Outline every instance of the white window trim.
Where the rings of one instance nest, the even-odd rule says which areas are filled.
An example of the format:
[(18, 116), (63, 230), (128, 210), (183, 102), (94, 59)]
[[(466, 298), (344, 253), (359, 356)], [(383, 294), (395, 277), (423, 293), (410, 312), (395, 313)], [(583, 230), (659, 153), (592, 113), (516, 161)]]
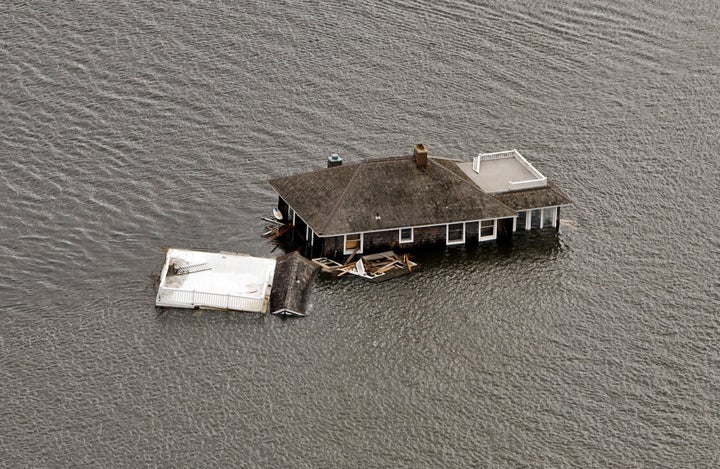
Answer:
[[(410, 243), (414, 242), (414, 228), (410, 227), (406, 227), (408, 228), (401, 228), (398, 230), (399, 242), (399, 243), (403, 244), (406, 243)], [(410, 238), (408, 239), (403, 239), (402, 236), (402, 231), (406, 229), (410, 229)]]
[[(557, 212), (558, 206), (552, 205), (548, 207), (544, 207), (540, 209), (540, 228), (555, 227), (557, 220)], [(549, 211), (552, 210), (549, 221), (545, 216), (545, 210)]]
[(359, 235), (360, 237), (360, 248), (357, 252), (358, 254), (363, 253), (364, 243), (364, 234), (362, 233), (349, 233), (344, 235), (343, 236), (343, 254), (347, 255), (351, 254), (355, 251), (353, 250), (349, 250), (345, 249), (345, 248), (347, 244), (347, 236), (350, 235)]
[(293, 208), (288, 205), (288, 219), (294, 226), (296, 222), (296, 213)]
[[(446, 245), (458, 245), (463, 244), (465, 243), (466, 227), (466, 223), (465, 222), (462, 222), (458, 223), (454, 223), (446, 224)], [(462, 226), (462, 238), (463, 239), (459, 240), (450, 241), (449, 237), (449, 233), (450, 225), (454, 225), (456, 224), (461, 224)]]
[(482, 236), (482, 222), (485, 221), (490, 221), (488, 220), (482, 220), (478, 222), (478, 237), (479, 241), (484, 241), (493, 240), (497, 238), (497, 219), (493, 219), (493, 230), (492, 235)]

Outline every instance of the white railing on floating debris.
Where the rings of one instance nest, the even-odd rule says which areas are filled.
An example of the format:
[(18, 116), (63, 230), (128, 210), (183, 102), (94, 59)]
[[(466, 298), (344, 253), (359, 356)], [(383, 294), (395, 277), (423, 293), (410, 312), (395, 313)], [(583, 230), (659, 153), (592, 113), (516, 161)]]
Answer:
[(163, 305), (182, 307), (203, 307), (223, 309), (228, 309), (252, 312), (262, 312), (263, 304), (265, 300), (266, 290), (262, 291), (262, 296), (258, 297), (250, 297), (228, 294), (220, 294), (197, 291), (189, 291), (165, 287), (160, 289), (159, 297)]

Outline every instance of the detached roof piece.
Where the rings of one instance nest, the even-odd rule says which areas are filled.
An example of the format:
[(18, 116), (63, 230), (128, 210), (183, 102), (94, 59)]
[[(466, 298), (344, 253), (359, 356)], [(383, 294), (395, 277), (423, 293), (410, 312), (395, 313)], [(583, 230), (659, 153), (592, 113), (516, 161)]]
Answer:
[(313, 282), (319, 268), (297, 252), (293, 252), (277, 258), (270, 301), (272, 314), (277, 314), (293, 316), (305, 316), (306, 305)]
[(515, 216), (515, 212), (492, 196), (485, 193), (458, 169), (455, 161), (429, 157), (425, 170), (418, 169), (412, 157), (395, 157), (367, 161), (357, 164), (349, 164), (307, 173), (278, 178), (268, 181), (271, 186), (308, 224), (318, 235), (327, 236), (386, 229)]

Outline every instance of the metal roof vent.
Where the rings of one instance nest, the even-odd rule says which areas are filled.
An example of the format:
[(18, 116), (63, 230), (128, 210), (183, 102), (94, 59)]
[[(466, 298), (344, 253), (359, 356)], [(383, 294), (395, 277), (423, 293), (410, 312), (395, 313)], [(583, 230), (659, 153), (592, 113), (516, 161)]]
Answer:
[(327, 166), (328, 168), (342, 165), (342, 159), (338, 154), (334, 153), (328, 157), (328, 162)]

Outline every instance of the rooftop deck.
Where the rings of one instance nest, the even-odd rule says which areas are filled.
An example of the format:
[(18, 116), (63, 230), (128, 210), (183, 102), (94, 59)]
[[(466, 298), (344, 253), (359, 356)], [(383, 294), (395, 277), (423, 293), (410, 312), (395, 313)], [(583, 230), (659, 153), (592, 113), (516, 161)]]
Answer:
[(471, 162), (463, 163), (458, 163), (458, 167), (486, 193), (497, 193), (545, 186), (547, 182), (546, 178), (541, 174), (515, 150), (488, 154), (481, 154)]

